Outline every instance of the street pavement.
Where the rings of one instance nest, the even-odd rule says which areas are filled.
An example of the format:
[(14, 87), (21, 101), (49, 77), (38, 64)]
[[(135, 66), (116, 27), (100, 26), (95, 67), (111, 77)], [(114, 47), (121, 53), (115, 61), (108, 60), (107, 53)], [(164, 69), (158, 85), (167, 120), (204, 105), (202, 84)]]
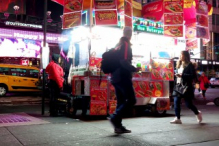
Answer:
[[(113, 129), (106, 117), (88, 117), (84, 119), (78, 119), (81, 117), (72, 118), (63, 116), (55, 117), (50, 117), (47, 103), (45, 109), (46, 111), (44, 116), (41, 115), (41, 104), (31, 104), (27, 105), (21, 104), (5, 104), (0, 106), (0, 114), (5, 113), (15, 113), (24, 112), (36, 118), (41, 119), (51, 123), (45, 124), (21, 126), (0, 127), (0, 146), (21, 146), (25, 145), (28, 146), (32, 145), (41, 146), (64, 146), (68, 145), (75, 146), (176, 146), (219, 146), (219, 108), (213, 104), (209, 104), (219, 95), (218, 89), (209, 89), (207, 92), (207, 101), (204, 101), (200, 94), (196, 90), (196, 100), (194, 101), (197, 105), (198, 109), (203, 112), (203, 123), (198, 124), (193, 113), (182, 104), (182, 120), (183, 124), (177, 125), (168, 123), (174, 118), (174, 113), (173, 109), (167, 112), (167, 115), (163, 117), (156, 117), (147, 113), (139, 117), (124, 118), (123, 125), (132, 130), (132, 133), (119, 135), (113, 133)], [(27, 97), (31, 100), (29, 96), (19, 96), (20, 99)], [(38, 100), (40, 101), (40, 97), (34, 96)], [(12, 97), (15, 100), (16, 95)]]
[[(174, 111), (170, 110), (165, 117), (156, 117), (146, 114), (140, 117), (133, 117), (124, 119), (123, 123), (126, 127), (131, 129), (133, 133), (118, 135), (113, 133), (113, 129), (105, 117), (99, 117), (93, 118), (89, 117), (83, 120), (75, 119), (63, 116), (55, 117), (48, 117), (48, 108), (46, 108), (47, 112), (44, 116), (41, 116), (41, 106), (37, 105), (21, 106), (20, 111), (24, 111), (28, 114), (37, 118), (50, 122), (49, 124), (5, 127), (0, 128), (0, 146), (20, 146), (24, 145), (31, 146), (29, 145), (46, 146), (63, 146), (67, 145), (76, 146), (165, 146), (174, 145), (197, 146), (219, 146), (219, 108), (214, 105), (198, 105), (199, 110), (201, 110), (203, 114), (203, 124), (198, 124), (194, 115), (192, 112), (183, 106), (182, 113), (182, 120), (183, 124), (179, 125), (171, 124), (168, 122), (174, 118)], [(11, 110), (4, 110), (10, 112), (17, 112), (16, 108), (11, 108)], [(10, 108), (10, 106), (6, 106), (5, 108)]]

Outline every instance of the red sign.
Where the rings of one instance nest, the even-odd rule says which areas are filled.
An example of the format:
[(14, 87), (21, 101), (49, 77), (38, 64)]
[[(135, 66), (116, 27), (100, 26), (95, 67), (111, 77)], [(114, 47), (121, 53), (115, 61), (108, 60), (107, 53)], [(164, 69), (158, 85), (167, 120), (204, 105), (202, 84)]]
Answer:
[(183, 37), (183, 26), (181, 25), (179, 26), (164, 26), (164, 34), (165, 36), (176, 37)]
[(183, 13), (167, 13), (165, 14), (164, 15), (164, 24), (167, 25), (182, 24), (183, 24)]
[(116, 9), (116, 0), (109, 1), (99, 0), (94, 0), (94, 5), (95, 9)]
[(174, 80), (174, 74), (173, 61), (161, 59), (152, 59), (151, 62), (152, 67), (151, 74), (151, 78), (155, 80)]
[(208, 27), (208, 15), (204, 16), (206, 15), (196, 15), (197, 25), (205, 27)]
[(125, 1), (124, 4), (124, 14), (130, 17), (132, 17), (132, 10), (133, 12), (132, 7), (132, 3)]
[(100, 10), (96, 11), (95, 12), (95, 19), (96, 25), (117, 25), (118, 21), (117, 16), (117, 10), (103, 10), (99, 11)]
[(74, 12), (77, 11), (81, 11), (82, 9), (83, 4), (83, 0), (64, 0), (64, 13)]
[(64, 5), (64, 0), (51, 0), (61, 5)]
[(115, 100), (111, 100), (113, 101), (109, 101), (109, 114), (113, 114), (115, 112), (117, 104), (117, 101)]
[(106, 101), (107, 99), (107, 89), (92, 89), (91, 88), (90, 93), (91, 100), (100, 101)]
[(125, 26), (128, 26), (132, 28), (132, 17), (129, 17), (125, 15), (124, 18), (125, 16)]
[(146, 14), (150, 13), (154, 13), (162, 11), (163, 7), (162, 9), (163, 5), (163, 1), (155, 1), (157, 2), (152, 2), (143, 6), (142, 11), (143, 15)]
[(91, 57), (89, 61), (89, 70), (91, 71), (96, 67), (97, 70), (101, 70), (100, 69), (102, 58)]
[(82, 25), (81, 24), (81, 12), (74, 12), (76, 13), (72, 13), (64, 14), (63, 17), (63, 29), (66, 29), (78, 26)]
[(183, 11), (183, 2), (181, 1), (177, 2), (164, 2), (164, 13), (182, 13)]

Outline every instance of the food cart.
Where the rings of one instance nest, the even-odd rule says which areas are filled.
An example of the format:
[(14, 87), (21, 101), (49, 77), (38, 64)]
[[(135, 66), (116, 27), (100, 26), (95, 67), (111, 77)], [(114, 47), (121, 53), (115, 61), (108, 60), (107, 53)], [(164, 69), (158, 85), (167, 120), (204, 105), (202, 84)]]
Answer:
[[(112, 6), (115, 1), (111, 1), (109, 10), (106, 6), (102, 7), (103, 3), (101, 2), (99, 6), (97, 1), (94, 2), (94, 7), (90, 7), (90, 9), (82, 12), (81, 13), (86, 20), (86, 25), (74, 27), (71, 33), (72, 35), (72, 42), (69, 48), (73, 59), (73, 63), (70, 70), (70, 74), (72, 82), (72, 95), (74, 96), (73, 105), (70, 110), (74, 115), (78, 109), (82, 109), (82, 115), (108, 115), (113, 113), (116, 108), (116, 98), (114, 88), (110, 82), (110, 74), (103, 74), (100, 69), (101, 63), (101, 58), (103, 53), (108, 50), (115, 47), (122, 35), (123, 30), (122, 29), (123, 26), (131, 26), (134, 28), (132, 40), (131, 39), (133, 54), (133, 60), (131, 64), (141, 66), (141, 71), (133, 74), (133, 86), (136, 94), (137, 102), (135, 107), (149, 107), (154, 112), (158, 114), (165, 114), (166, 110), (170, 109), (169, 90), (169, 81), (174, 80), (174, 70), (171, 51), (174, 46), (174, 39), (163, 36), (163, 24), (160, 22), (154, 22), (154, 21), (132, 16), (132, 12), (128, 12), (133, 8), (129, 2), (125, 1), (131, 8), (125, 8), (124, 14), (116, 12), (120, 12), (117, 7)], [(91, 23), (91, 21), (95, 20), (95, 23)], [(126, 15), (131, 16), (132, 17), (127, 17)]]

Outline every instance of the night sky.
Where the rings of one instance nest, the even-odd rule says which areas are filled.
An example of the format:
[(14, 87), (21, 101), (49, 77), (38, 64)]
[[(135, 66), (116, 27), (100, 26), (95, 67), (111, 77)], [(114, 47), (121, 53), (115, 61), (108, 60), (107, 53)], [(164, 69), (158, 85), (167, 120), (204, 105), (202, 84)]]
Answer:
[[(43, 18), (44, 6), (44, 0), (27, 0), (27, 15), (32, 15)], [(52, 0), (48, 0), (48, 6), (47, 10), (52, 12), (51, 14), (51, 18), (55, 21), (61, 21), (60, 15), (64, 14), (63, 13), (63, 6), (51, 1)]]

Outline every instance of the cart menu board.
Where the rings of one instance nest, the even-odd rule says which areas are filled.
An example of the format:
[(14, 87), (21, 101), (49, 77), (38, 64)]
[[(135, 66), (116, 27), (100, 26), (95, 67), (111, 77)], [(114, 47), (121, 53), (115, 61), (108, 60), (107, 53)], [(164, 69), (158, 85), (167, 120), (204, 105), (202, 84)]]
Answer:
[(104, 0), (94, 0), (94, 8), (97, 9), (116, 9), (116, 0), (106, 0), (108, 1)]
[(117, 101), (116, 100), (113, 100), (109, 101), (109, 114), (113, 114), (115, 112), (117, 104)]
[(64, 13), (68, 13), (77, 11), (81, 11), (82, 9), (83, 4), (83, 0), (64, 0)]
[(101, 84), (99, 79), (90, 79), (90, 95), (91, 99), (90, 106), (90, 115), (106, 115), (107, 111), (106, 105), (107, 103), (107, 87), (108, 83), (107, 80), (103, 79), (101, 80)]
[(98, 101), (92, 101), (90, 104), (90, 115), (107, 115), (107, 103), (106, 102)]
[(161, 82), (157, 82), (141, 81), (133, 81), (133, 87), (135, 91), (136, 95), (137, 98), (150, 97), (162, 97), (163, 95), (163, 83)]
[(163, 4), (164, 10), (164, 34), (165, 36), (174, 37), (183, 37), (183, 1), (181, 0), (176, 0), (172, 1), (168, 0), (164, 0)]
[(165, 59), (151, 59), (152, 70), (151, 71), (151, 76), (152, 80), (160, 80), (173, 81), (174, 79), (174, 74), (173, 61)]
[(117, 101), (116, 98), (115, 89), (111, 83), (109, 83), (109, 114), (113, 114), (115, 112), (116, 108)]
[(208, 15), (208, 7), (206, 3), (202, 1), (203, 2), (200, 2), (196, 8), (196, 16), (197, 30), (196, 28), (197, 32), (196, 30), (197, 35), (196, 33), (197, 38), (201, 38), (208, 39), (210, 38), (209, 33), (209, 26), (208, 22), (209, 24)]
[(78, 26), (80, 26), (82, 21), (81, 19), (82, 15), (83, 0), (63, 0), (64, 4), (63, 16), (62, 20), (63, 18), (62, 25), (63, 29), (67, 29), (72, 28)]

